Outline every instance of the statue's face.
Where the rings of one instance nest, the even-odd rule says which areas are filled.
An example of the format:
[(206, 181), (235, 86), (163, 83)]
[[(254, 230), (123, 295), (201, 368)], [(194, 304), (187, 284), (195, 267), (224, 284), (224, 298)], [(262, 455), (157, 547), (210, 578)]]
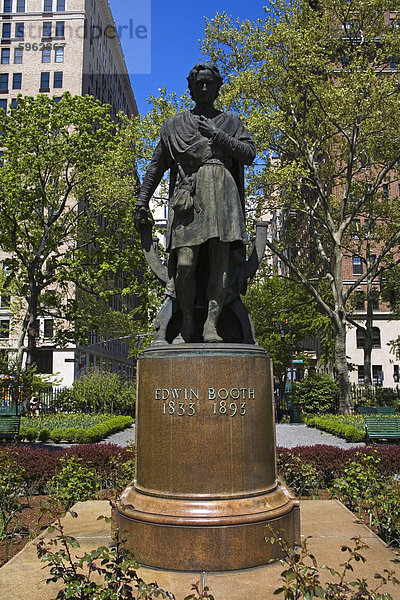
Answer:
[(210, 70), (206, 69), (198, 72), (197, 77), (192, 86), (192, 91), (195, 102), (203, 104), (206, 103), (213, 103), (217, 95), (218, 91), (218, 84), (216, 78)]

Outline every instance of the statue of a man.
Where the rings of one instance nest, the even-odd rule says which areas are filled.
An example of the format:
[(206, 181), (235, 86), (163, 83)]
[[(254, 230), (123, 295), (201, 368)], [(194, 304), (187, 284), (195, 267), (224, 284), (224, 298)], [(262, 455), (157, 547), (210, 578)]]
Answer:
[(193, 319), (195, 300), (201, 286), (206, 293), (206, 313), (202, 335), (204, 342), (217, 342), (222, 341), (217, 332), (217, 324), (226, 296), (228, 280), (228, 270), (234, 254), (241, 253), (247, 241), (244, 207), (243, 165), (250, 165), (255, 158), (256, 150), (248, 132), (236, 115), (219, 111), (213, 105), (223, 81), (218, 68), (212, 64), (203, 62), (195, 65), (187, 78), (190, 92), (196, 106), (192, 109), (176, 115), (162, 124), (159, 142), (155, 150), (149, 167), (144, 178), (136, 206), (135, 227), (139, 232), (143, 224), (150, 221), (149, 202), (165, 172), (170, 168), (169, 211), (167, 230), (167, 250), (170, 254), (169, 267), (171, 278), (169, 285), (171, 295), (175, 294), (182, 314), (182, 325), (177, 341), (190, 342), (193, 334)]

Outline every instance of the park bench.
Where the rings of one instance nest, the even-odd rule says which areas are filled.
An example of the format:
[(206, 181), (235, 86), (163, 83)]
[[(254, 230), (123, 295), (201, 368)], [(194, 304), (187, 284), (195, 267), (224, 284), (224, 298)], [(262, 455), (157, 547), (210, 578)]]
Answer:
[(376, 409), (376, 414), (381, 415), (395, 415), (396, 411), (395, 407), (391, 406), (377, 406)]
[(12, 415), (0, 414), (0, 439), (10, 440), (17, 439), (19, 435), (21, 416), (19, 415)]
[(357, 410), (358, 414), (365, 415), (372, 415), (377, 414), (377, 407), (373, 406), (369, 406), (359, 405), (357, 408)]
[(400, 440), (400, 417), (384, 416), (365, 416), (365, 423), (366, 439), (367, 443), (370, 441), (379, 439), (391, 441), (394, 440)]

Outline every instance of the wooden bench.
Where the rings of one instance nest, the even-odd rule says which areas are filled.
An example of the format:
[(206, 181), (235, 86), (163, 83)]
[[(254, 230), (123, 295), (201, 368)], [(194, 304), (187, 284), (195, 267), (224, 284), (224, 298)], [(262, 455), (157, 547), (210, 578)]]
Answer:
[(371, 417), (367, 416), (365, 418), (365, 425), (366, 439), (367, 443), (370, 441), (380, 439), (392, 441), (393, 440), (400, 440), (400, 417), (384, 416)]
[(0, 414), (0, 439), (10, 440), (17, 439), (19, 435), (21, 416), (17, 415), (10, 415)]

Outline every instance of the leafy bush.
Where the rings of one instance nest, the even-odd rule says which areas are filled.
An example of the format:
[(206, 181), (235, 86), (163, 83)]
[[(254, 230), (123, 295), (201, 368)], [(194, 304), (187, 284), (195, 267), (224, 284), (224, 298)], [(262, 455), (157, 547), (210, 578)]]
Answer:
[(50, 493), (56, 494), (58, 500), (68, 508), (72, 507), (77, 501), (85, 501), (96, 497), (100, 489), (99, 480), (94, 469), (91, 469), (88, 465), (84, 465), (80, 458), (73, 456), (69, 457), (65, 456), (60, 458), (60, 468), (57, 473), (53, 476), (48, 485)]
[(337, 383), (328, 375), (322, 375), (314, 374), (295, 384), (291, 402), (293, 406), (301, 407), (305, 412), (313, 414), (322, 414), (334, 412), (339, 396), (339, 388)]
[(321, 478), (317, 469), (311, 464), (302, 460), (298, 455), (289, 452), (286, 455), (278, 454), (277, 459), (277, 468), (279, 473), (284, 479), (286, 483), (291, 489), (295, 495), (303, 496), (304, 495), (314, 495), (319, 490), (321, 483)]
[(38, 437), (38, 432), (35, 428), (31, 427), (28, 428), (24, 427), (20, 427), (20, 439), (25, 439), (29, 441), (35, 441)]
[(7, 451), (0, 453), (0, 541), (6, 537), (10, 523), (14, 515), (22, 509), (19, 499), (24, 476), (24, 469), (13, 457), (11, 453)]
[(389, 388), (377, 387), (375, 390), (375, 404), (378, 406), (391, 406), (398, 407), (399, 403), (399, 399), (397, 393), (393, 388)]
[(81, 377), (75, 381), (70, 389), (63, 391), (58, 400), (62, 406), (62, 410), (75, 411), (80, 411), (86, 413), (103, 413), (107, 412), (112, 414), (133, 415), (135, 411), (136, 389), (134, 382), (125, 379), (117, 373), (110, 373), (98, 371), (94, 371), (90, 375)]

